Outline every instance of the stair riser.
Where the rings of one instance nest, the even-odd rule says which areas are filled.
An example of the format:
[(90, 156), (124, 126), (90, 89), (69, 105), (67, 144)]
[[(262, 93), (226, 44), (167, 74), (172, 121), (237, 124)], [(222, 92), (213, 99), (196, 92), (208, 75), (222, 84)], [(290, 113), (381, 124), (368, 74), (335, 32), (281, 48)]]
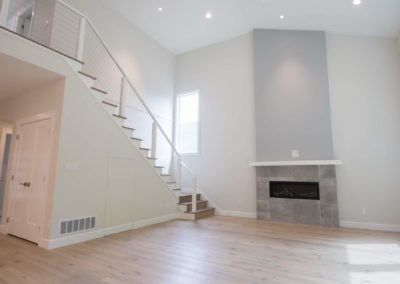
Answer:
[(147, 158), (148, 156), (149, 158), (149, 151), (147, 150), (139, 149), (139, 150), (143, 156)]
[(102, 102), (107, 99), (107, 95), (97, 91), (91, 89), (92, 94), (96, 97), (96, 99), (100, 101), (101, 102)]
[(168, 187), (172, 190), (174, 190), (179, 189), (179, 185), (176, 183), (172, 183), (174, 184), (168, 184)]
[[(189, 205), (179, 205), (180, 210), (183, 212), (191, 212), (192, 210), (192, 206), (191, 204)], [(207, 208), (208, 204), (207, 204), (208, 202), (206, 201), (204, 202), (198, 203), (197, 206), (197, 210), (203, 209)]]
[(131, 139), (133, 144), (137, 146), (137, 147), (141, 147), (142, 141), (137, 140), (133, 139)]
[[(183, 203), (192, 202), (192, 196), (179, 196), (179, 203)], [(197, 194), (197, 200), (199, 201), (201, 197), (201, 195), (199, 194)]]
[(133, 130), (128, 129), (124, 128), (122, 128), (123, 131), (130, 139), (133, 135)]
[(111, 115), (116, 114), (117, 108), (113, 106), (106, 104), (103, 103), (103, 106), (106, 111)]
[(148, 159), (148, 161), (150, 164), (150, 165), (154, 167), (156, 164), (156, 160), (150, 159)]
[(195, 216), (195, 220), (197, 220), (211, 216), (215, 215), (215, 209), (213, 209), (203, 212), (194, 214)]
[(94, 87), (94, 84), (95, 80), (88, 77), (84, 75), (80, 74), (79, 75), (81, 79), (87, 87), (92, 88), (90, 87)]
[(113, 120), (120, 126), (122, 127), (124, 123), (125, 120), (121, 118), (114, 116), (112, 116)]
[(163, 180), (166, 182), (171, 181), (172, 177), (170, 176), (162, 176)]

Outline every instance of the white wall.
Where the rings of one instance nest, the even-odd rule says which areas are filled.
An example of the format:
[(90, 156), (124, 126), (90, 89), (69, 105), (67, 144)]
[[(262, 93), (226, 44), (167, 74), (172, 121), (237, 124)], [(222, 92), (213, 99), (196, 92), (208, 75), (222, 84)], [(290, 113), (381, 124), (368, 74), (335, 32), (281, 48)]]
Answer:
[[(400, 181), (400, 129), (399, 125), (400, 117), (400, 69), (398, 47), (395, 39), (366, 38), (334, 35), (328, 35), (327, 40), (331, 103), (334, 145), (336, 158), (343, 160), (343, 165), (337, 168), (339, 195), (340, 217), (341, 221), (348, 225), (358, 225), (353, 222), (395, 225), (400, 229), (400, 191), (399, 187)], [(362, 208), (367, 210), (366, 217), (361, 214)]]
[[(199, 186), (220, 210), (242, 212), (238, 215), (249, 216), (254, 216), (256, 211), (255, 170), (249, 166), (249, 162), (255, 160), (255, 133), (253, 55), (252, 34), (247, 34), (238, 38), (205, 48), (177, 56), (176, 93), (179, 94), (199, 89), (200, 97), (201, 143), (199, 156), (184, 158), (198, 175)], [(224, 212), (230, 214), (235, 212)]]

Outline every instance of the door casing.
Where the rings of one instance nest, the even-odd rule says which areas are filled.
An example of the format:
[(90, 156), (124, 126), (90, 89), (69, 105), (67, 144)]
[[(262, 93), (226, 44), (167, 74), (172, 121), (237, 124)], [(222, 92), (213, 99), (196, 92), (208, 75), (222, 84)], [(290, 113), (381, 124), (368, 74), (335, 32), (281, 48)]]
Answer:
[[(17, 121), (14, 126), (15, 131), (13, 131), (12, 141), (11, 148), (11, 153), (9, 169), (7, 176), (5, 195), (4, 200), (6, 200), (6, 208), (3, 209), (6, 211), (7, 220), (11, 215), (11, 211), (12, 195), (11, 191), (14, 185), (12, 179), (12, 178), (16, 171), (17, 147), (18, 140), (16, 138), (17, 133), (19, 133), (21, 125), (29, 123), (37, 122), (43, 120), (50, 119), (50, 132), (49, 151), (50, 151), (48, 167), (47, 172), (47, 177), (43, 194), (44, 194), (44, 206), (48, 206), (49, 184), (49, 179), (51, 165), (53, 144), (54, 137), (55, 117), (56, 117), (55, 112), (49, 112), (45, 113), (36, 115), (18, 120)], [(44, 229), (42, 229), (40, 233), (40, 238), (38, 245), (42, 247), (45, 247), (46, 238)], [(42, 219), (40, 223), (40, 228), (45, 228), (46, 220), (46, 214), (44, 214)], [(6, 225), (5, 233), (8, 234), (9, 230), (7, 222)], [(45, 213), (47, 210), (45, 207)]]

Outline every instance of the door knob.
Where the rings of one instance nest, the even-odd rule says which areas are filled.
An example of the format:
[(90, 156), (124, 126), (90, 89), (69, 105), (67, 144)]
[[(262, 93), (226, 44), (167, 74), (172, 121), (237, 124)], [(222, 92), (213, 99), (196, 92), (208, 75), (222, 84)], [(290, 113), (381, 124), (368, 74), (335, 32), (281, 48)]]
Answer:
[(25, 183), (21, 183), (19, 184), (25, 187), (30, 187), (31, 184), (28, 182), (23, 182)]

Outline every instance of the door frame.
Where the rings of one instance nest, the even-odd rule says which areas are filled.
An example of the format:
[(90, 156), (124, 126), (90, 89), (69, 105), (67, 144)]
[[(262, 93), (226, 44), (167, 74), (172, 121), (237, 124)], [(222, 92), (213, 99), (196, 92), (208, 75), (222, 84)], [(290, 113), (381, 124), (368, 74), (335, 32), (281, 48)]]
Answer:
[[(4, 123), (0, 122), (0, 173), (2, 172), (2, 168), (3, 154), (5, 154), (1, 152), (1, 149), (5, 146), (6, 136), (9, 134), (13, 135), (12, 125), (7, 123)], [(3, 197), (3, 210), (2, 215), (4, 216), (0, 223), (0, 233), (5, 234), (6, 234), (6, 227), (5, 223), (6, 215), (6, 209), (8, 201), (6, 198), (6, 193), (7, 189), (5, 186), (5, 191)], [(9, 163), (10, 165), (11, 161), (9, 158)], [(5, 178), (7, 181), (7, 174)]]
[[(12, 197), (11, 191), (14, 187), (14, 183), (12, 179), (16, 169), (15, 170), (16, 165), (18, 144), (19, 142), (16, 138), (20, 130), (21, 125), (29, 123), (39, 122), (40, 121), (50, 119), (50, 144), (49, 151), (50, 151), (48, 168), (47, 171), (48, 177), (50, 176), (51, 163), (53, 151), (55, 120), (56, 116), (56, 112), (54, 110), (53, 112), (49, 112), (31, 116), (17, 120), (14, 124), (13, 129), (12, 139), (10, 153), (11, 154), (10, 159), (9, 169), (7, 175), (4, 200), (5, 200), (5, 206), (4, 210), (6, 218), (5, 229), (5, 234), (9, 234), (9, 227), (8, 219), (11, 215), (11, 211)], [(46, 239), (45, 234), (46, 214), (48, 201), (49, 191), (49, 177), (47, 178), (43, 194), (45, 194), (44, 198), (46, 207), (44, 213), (43, 218), (40, 223), (40, 227), (43, 228), (40, 232), (40, 238), (38, 242), (38, 246), (42, 246)]]

